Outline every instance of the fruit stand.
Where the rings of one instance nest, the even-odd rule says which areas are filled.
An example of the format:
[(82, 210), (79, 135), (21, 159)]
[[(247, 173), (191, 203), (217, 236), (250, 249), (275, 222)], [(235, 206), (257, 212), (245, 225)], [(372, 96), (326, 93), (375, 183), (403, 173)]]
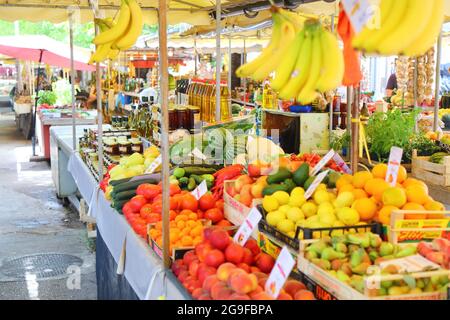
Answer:
[[(282, 99), (298, 101), (305, 108), (340, 85), (357, 88), (347, 98), (351, 145), (350, 164), (344, 160), (339, 150), (328, 150), (326, 131), (333, 114), (322, 113), (320, 119), (305, 116), (297, 138), (315, 141), (301, 152), (284, 150), (276, 141), (259, 135), (255, 123), (221, 120), (228, 107), (223, 107), (221, 81), (215, 81), (215, 93), (207, 96), (216, 101), (199, 133), (169, 139), (169, 120), (167, 28), (171, 8), (166, 0), (158, 0), (160, 77), (159, 146), (149, 143), (136, 129), (116, 124), (104, 127), (101, 80), (101, 63), (130, 48), (141, 33), (143, 22), (142, 8), (133, 0), (121, 1), (116, 25), (100, 17), (98, 2), (92, 5), (96, 23), (95, 51), (91, 61), (96, 63), (98, 127), (74, 126), (72, 136), (64, 129), (52, 128), (52, 148), (64, 150), (69, 163), (58, 164), (69, 171), (87, 205), (87, 215), (97, 223), (97, 274), (99, 298), (198, 300), (433, 299), (448, 299), (450, 246), (449, 235), (449, 213), (444, 204), (431, 197), (427, 185), (423, 180), (415, 154), (411, 157), (419, 172), (413, 179), (402, 164), (403, 149), (395, 145), (379, 147), (389, 164), (377, 163), (369, 170), (357, 171), (359, 152), (365, 142), (360, 140), (360, 104), (358, 49), (370, 53), (423, 55), (436, 40), (444, 18), (441, 0), (415, 8), (424, 10), (428, 18), (420, 20), (420, 39), (405, 36), (415, 17), (398, 2), (382, 0), (381, 18), (383, 27), (392, 15), (405, 14), (405, 22), (391, 36), (362, 26), (355, 38), (351, 27), (350, 9), (342, 6), (337, 27), (334, 20), (329, 28), (316, 19), (301, 20), (291, 11), (274, 6), (279, 1), (271, 1), (265, 14), (273, 20), (272, 40), (258, 58), (236, 70), (238, 76), (261, 81), (276, 73), (270, 84)], [(369, 128), (381, 129), (377, 125), (400, 115), (394, 110), (386, 115), (372, 118)], [(215, 8), (205, 6), (221, 21), (221, 1), (216, 1)], [(221, 24), (216, 23), (217, 57), (220, 53)], [(344, 42), (344, 53), (340, 48), (335, 28)], [(216, 79), (220, 79), (221, 63), (216, 63)], [(443, 159), (444, 173), (448, 158), (430, 155), (437, 160)], [(195, 12), (195, 7), (183, 4), (182, 9)], [(209, 20), (200, 10), (195, 16)], [(313, 147), (325, 152), (322, 156), (313, 151)], [(371, 135), (371, 146), (378, 145)]]

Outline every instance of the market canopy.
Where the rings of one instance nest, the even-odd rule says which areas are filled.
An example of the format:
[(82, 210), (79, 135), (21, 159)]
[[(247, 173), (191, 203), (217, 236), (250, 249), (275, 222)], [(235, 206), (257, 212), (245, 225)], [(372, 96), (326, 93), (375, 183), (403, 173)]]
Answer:
[[(56, 41), (46, 36), (34, 35), (29, 35), (27, 36), (6, 36), (0, 37), (0, 54), (18, 59), (38, 62), (40, 61), (47, 64), (64, 68), (71, 68), (70, 49), (70, 45)], [(94, 71), (95, 67), (87, 64), (90, 58), (90, 51), (86, 49), (78, 47), (74, 47), (74, 65), (76, 70)]]

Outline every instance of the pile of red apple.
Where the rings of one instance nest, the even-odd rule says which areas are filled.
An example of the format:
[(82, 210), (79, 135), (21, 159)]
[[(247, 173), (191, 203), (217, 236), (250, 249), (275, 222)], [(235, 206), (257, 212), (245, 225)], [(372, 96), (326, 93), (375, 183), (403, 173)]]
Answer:
[[(265, 283), (275, 263), (274, 259), (269, 255), (261, 252), (255, 240), (249, 239), (244, 247), (234, 243), (227, 231), (220, 228), (210, 228), (205, 230), (204, 241), (196, 246), (194, 250), (187, 251), (182, 259), (175, 260), (172, 266), (172, 270), (179, 280), (188, 291), (194, 299), (203, 300), (272, 300), (272, 297), (264, 291)], [(279, 295), (277, 300), (314, 300), (313, 294), (307, 290), (304, 284), (295, 280), (288, 280)]]

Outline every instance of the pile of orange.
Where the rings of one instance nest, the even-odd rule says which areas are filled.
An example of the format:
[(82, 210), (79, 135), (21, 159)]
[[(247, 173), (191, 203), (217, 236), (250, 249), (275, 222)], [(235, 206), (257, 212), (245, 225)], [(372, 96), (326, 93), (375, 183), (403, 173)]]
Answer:
[[(204, 228), (202, 220), (199, 219), (198, 214), (190, 210), (182, 210), (180, 213), (176, 214), (175, 218), (170, 221), (170, 250), (177, 248), (191, 247), (203, 241), (203, 230)], [(149, 230), (149, 236), (162, 248), (162, 221), (155, 223), (154, 227)]]
[[(395, 210), (426, 211), (444, 211), (445, 209), (442, 203), (435, 201), (429, 196), (427, 185), (422, 181), (412, 178), (408, 178), (406, 169), (402, 166), (400, 166), (395, 187), (392, 187), (385, 179), (387, 172), (387, 164), (378, 164), (373, 168), (371, 172), (366, 171), (358, 172), (352, 176), (347, 174), (342, 176), (336, 183), (336, 187), (339, 193), (345, 192), (349, 191), (353, 193), (355, 201), (352, 206), (359, 214), (362, 221), (369, 221), (376, 220), (386, 225), (390, 225), (390, 219), (391, 213)], [(414, 214), (405, 214), (405, 219), (439, 219), (445, 216), (441, 214), (430, 215), (422, 214)]]

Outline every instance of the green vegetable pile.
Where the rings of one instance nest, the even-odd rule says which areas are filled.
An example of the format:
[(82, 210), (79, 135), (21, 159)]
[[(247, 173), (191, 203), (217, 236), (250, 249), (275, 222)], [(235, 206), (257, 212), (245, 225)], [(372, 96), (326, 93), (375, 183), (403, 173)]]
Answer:
[(38, 105), (46, 104), (50, 106), (56, 105), (55, 104), (57, 100), (57, 94), (52, 91), (39, 91), (38, 97), (39, 97), (38, 101)]
[(409, 163), (412, 159), (412, 154), (414, 149), (417, 150), (417, 156), (429, 156), (435, 153), (440, 151), (440, 149), (433, 141), (429, 139), (422, 133), (418, 133), (413, 135), (409, 143), (405, 146), (404, 151), (404, 160)]

